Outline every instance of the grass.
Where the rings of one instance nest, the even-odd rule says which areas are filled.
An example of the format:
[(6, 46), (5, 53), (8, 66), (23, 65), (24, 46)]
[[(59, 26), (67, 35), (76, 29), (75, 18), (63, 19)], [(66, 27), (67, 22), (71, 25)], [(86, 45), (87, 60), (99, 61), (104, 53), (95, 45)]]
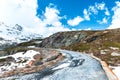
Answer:
[(107, 41), (103, 43), (104, 47), (104, 48), (108, 48), (112, 46), (112, 47), (116, 47), (120, 48), (120, 43), (116, 42), (112, 41), (114, 42), (112, 42)]
[(22, 47), (12, 47), (6, 48), (4, 49), (4, 53), (5, 55), (3, 56), (14, 54), (18, 52), (24, 52), (28, 50), (30, 50), (30, 48), (24, 47), (20, 46)]
[(82, 51), (82, 52), (90, 49), (90, 46), (89, 46), (82, 44), (81, 45), (74, 47), (73, 46), (73, 50), (75, 50), (78, 51), (76, 50)]
[[(90, 31), (90, 35), (88, 31), (87, 33), (89, 36), (85, 39), (83, 39), (83, 41), (77, 43), (69, 46), (68, 47), (64, 47), (61, 49), (64, 49), (76, 51), (89, 53), (93, 53), (96, 57), (100, 58), (105, 61), (109, 64), (111, 65), (115, 65), (119, 63), (120, 63), (120, 56), (111, 56), (112, 50), (111, 52), (110, 47), (116, 47), (120, 49), (120, 29), (116, 32), (113, 30), (106, 30), (109, 32), (105, 33), (104, 32), (104, 31), (93, 32), (92, 34)], [(100, 50), (104, 50), (106, 49), (110, 50), (104, 54), (105, 55), (100, 54)], [(95, 38), (94, 40), (94, 36), (98, 36)], [(118, 51), (119, 53), (120, 51), (120, 50)], [(89, 40), (90, 38), (90, 42)], [(88, 39), (88, 43), (87, 41)]]
[(42, 39), (33, 39), (33, 40), (26, 42), (21, 43), (16, 46), (24, 46), (22, 47), (29, 46), (34, 46), (32, 45), (36, 46), (37, 44), (36, 45), (35, 41), (42, 41)]
[(0, 59), (0, 62), (5, 62), (6, 60), (6, 58), (2, 58), (4, 59)]
[(24, 42), (14, 46), (9, 46), (11, 47), (6, 48), (0, 52), (5, 52), (0, 54), (1, 57), (3, 53), (5, 55), (3, 56), (13, 54), (17, 52), (22, 52), (32, 49), (27, 47), (30, 46), (34, 46), (39, 45), (34, 42), (37, 41), (41, 41), (43, 39), (35, 39), (27, 42)]
[(17, 45), (18, 46), (22, 46), (23, 47), (27, 46), (36, 45), (34, 42), (30, 41), (28, 42), (24, 42)]

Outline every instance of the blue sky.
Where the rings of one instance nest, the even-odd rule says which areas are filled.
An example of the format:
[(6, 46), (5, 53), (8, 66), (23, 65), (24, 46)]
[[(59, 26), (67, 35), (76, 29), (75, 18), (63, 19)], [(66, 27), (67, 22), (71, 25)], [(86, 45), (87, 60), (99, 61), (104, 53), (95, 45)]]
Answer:
[[(59, 16), (63, 17), (64, 15), (66, 18), (61, 19), (61, 23), (65, 25), (71, 29), (73, 28), (78, 29), (88, 29), (97, 30), (95, 29), (99, 30), (98, 29), (102, 30), (100, 29), (105, 29), (111, 25), (112, 18), (113, 14), (112, 8), (116, 5), (115, 0), (108, 0), (110, 1), (104, 0), (73, 0), (75, 1), (71, 0), (63, 0), (65, 1), (61, 0), (38, 0), (38, 4), (37, 15), (41, 15), (41, 17), (44, 10), (45, 12), (46, 6), (48, 6), (52, 5), (52, 7), (56, 7), (55, 8), (60, 11)], [(79, 22), (79, 24), (74, 25), (70, 25), (66, 22), (70, 19), (73, 19), (78, 16), (81, 16), (79, 17), (84, 18), (84, 10), (87, 10), (87, 12), (90, 8), (90, 6), (94, 7), (95, 10), (96, 8), (96, 13), (94, 13), (91, 9), (87, 15), (89, 15), (90, 20), (84, 20)], [(103, 9), (97, 9), (98, 7), (102, 7), (103, 4)], [(104, 13), (107, 12), (108, 12), (108, 15)]]
[(64, 31), (83, 30), (96, 30), (113, 29), (120, 28), (120, 24), (119, 26), (120, 20), (120, 0), (79, 0), (0, 0), (0, 22), (4, 22), (5, 24), (9, 26), (13, 26), (16, 24), (18, 24), (22, 26), (25, 32), (29, 32), (41, 34), (41, 35), (45, 36), (45, 37), (57, 32)]

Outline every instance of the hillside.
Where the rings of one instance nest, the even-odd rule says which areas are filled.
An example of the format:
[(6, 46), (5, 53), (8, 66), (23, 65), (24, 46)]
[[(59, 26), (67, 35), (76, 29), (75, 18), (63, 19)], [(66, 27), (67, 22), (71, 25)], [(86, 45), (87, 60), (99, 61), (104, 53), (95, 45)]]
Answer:
[[(63, 77), (67, 78), (64, 80), (71, 79), (68, 77), (64, 77), (66, 76), (70, 76), (73, 72), (77, 73), (78, 70), (84, 74), (88, 75), (90, 74), (92, 69), (93, 72), (95, 70), (99, 68), (102, 72), (103, 69), (105, 72), (107, 71), (107, 73), (104, 73), (103, 74), (100, 80), (106, 79), (105, 78), (106, 75), (112, 76), (111, 78), (115, 78), (113, 77), (114, 75), (108, 72), (110, 71), (106, 70), (104, 69), (108, 69), (107, 68), (106, 64), (100, 63), (106, 61), (109, 65), (110, 66), (118, 66), (120, 63), (120, 33), (120, 29), (115, 29), (113, 30), (93, 31), (79, 31), (63, 32), (59, 32), (52, 35), (51, 36), (44, 39), (36, 39), (26, 42), (21, 43), (14, 46), (8, 47), (2, 50), (0, 50), (0, 62), (1, 68), (0, 66), (1, 72), (1, 79), (3, 76), (3, 80), (15, 79), (18, 78), (18, 80), (22, 78), (23, 79), (30, 79), (28, 78), (38, 79), (45, 80), (43, 79), (51, 78), (51, 79), (55, 78), (59, 79), (59, 78)], [(82, 68), (82, 70), (88, 70), (88, 68), (93, 68), (90, 70), (89, 70), (88, 74), (85, 73), (87, 72), (81, 71), (81, 66)], [(94, 59), (94, 57), (90, 55), (94, 55), (95, 56), (103, 60), (103, 61)], [(116, 72), (119, 77), (118, 72), (119, 70), (116, 69), (116, 67), (112, 67)], [(81, 79), (89, 79), (89, 76), (87, 77), (80, 75), (83, 76)], [(91, 77), (95, 79), (96, 80), (97, 78), (98, 80), (99, 75), (95, 75), (98, 76), (96, 78), (91, 75)], [(69, 71), (65, 73), (65, 76), (63, 75), (66, 69)], [(34, 60), (32, 63), (34, 63), (32, 66), (31, 63), (31, 62), (32, 58)], [(68, 50), (77, 51), (79, 52), (72, 52)], [(76, 78), (75, 79), (79, 78), (75, 75), (72, 75)], [(60, 76), (55, 76), (58, 74), (60, 74)], [(43, 55), (38, 55), (38, 53), (42, 54)], [(68, 49), (66, 50), (60, 50), (62, 49)], [(87, 67), (88, 65), (93, 67)], [(5, 70), (5, 74), (3, 71), (1, 70)], [(17, 76), (13, 76), (17, 74), (19, 74)], [(15, 70), (12, 68), (15, 67)], [(55, 75), (51, 74), (54, 73), (55, 73)], [(20, 74), (22, 75), (20, 77), (19, 73)], [(53, 76), (52, 78), (49, 76)], [(71, 73), (68, 75), (66, 74)], [(34, 76), (39, 75), (36, 77)], [(89, 55), (88, 55), (86, 54), (91, 54)], [(47, 61), (47, 62), (45, 61), (46, 59)], [(38, 65), (36, 65), (37, 62)], [(114, 80), (113, 79), (109, 79), (112, 80)], [(84, 64), (86, 65), (81, 65)], [(38, 77), (41, 76), (43, 77)], [(54, 54), (55, 52), (55, 56)], [(62, 56), (61, 54), (62, 52)], [(57, 54), (57, 58), (56, 56)], [(101, 67), (102, 65), (102, 69)]]
[(112, 30), (95, 31), (79, 31), (63, 32), (59, 32), (52, 35), (51, 36), (44, 39), (38, 39), (32, 40), (28, 42), (21, 43), (17, 45), (12, 47), (6, 48), (4, 50), (0, 51), (0, 55), (5, 55), (14, 54), (16, 52), (20, 51), (24, 51), (28, 50), (32, 48), (38, 47), (45, 48), (54, 48), (58, 49), (59, 48), (69, 50), (81, 52), (84, 52), (95, 56), (105, 61), (110, 65), (116, 65), (120, 64), (120, 29), (114, 29)]
[(60, 48), (70, 50), (82, 52), (88, 53), (92, 53), (91, 54), (96, 56), (102, 59), (103, 60), (108, 61), (106, 62), (112, 65), (115, 65), (120, 64), (120, 29), (112, 29), (114, 30), (109, 30), (93, 31), (79, 31), (65, 32), (61, 32), (54, 34), (49, 37), (44, 39), (39, 45), (39, 47), (54, 48)]

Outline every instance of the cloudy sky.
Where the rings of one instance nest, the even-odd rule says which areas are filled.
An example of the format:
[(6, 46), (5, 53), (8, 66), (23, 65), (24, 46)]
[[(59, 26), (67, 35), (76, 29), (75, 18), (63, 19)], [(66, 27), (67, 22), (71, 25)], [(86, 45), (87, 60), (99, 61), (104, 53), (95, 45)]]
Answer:
[(18, 24), (24, 27), (24, 30), (30, 32), (38, 33), (42, 35), (47, 36), (59, 31), (63, 31), (82, 30), (100, 30), (109, 29), (120, 28), (120, 24), (119, 26), (120, 20), (120, 0), (0, 0), (0, 22), (3, 22), (8, 25), (11, 26)]

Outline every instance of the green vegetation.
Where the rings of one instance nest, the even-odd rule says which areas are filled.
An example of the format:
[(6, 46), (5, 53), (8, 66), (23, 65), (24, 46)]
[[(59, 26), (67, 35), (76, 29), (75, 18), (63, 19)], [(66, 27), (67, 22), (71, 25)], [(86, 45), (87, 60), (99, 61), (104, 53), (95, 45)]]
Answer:
[(0, 62), (5, 62), (6, 60), (6, 58), (2, 58), (1, 60), (0, 58)]
[(17, 45), (18, 46), (22, 46), (23, 47), (27, 46), (36, 45), (34, 42), (30, 41), (28, 42), (24, 42)]
[(108, 48), (112, 46), (112, 47), (116, 47), (120, 48), (120, 43), (112, 41), (110, 42), (111, 41), (106, 41), (102, 44), (105, 46), (102, 47), (107, 48)]
[(22, 52), (32, 49), (27, 47), (30, 46), (35, 46), (39, 45), (35, 42), (37, 41), (41, 41), (43, 39), (35, 39), (27, 42), (25, 42), (21, 43), (17, 45), (8, 47), (1, 51), (0, 52), (0, 56), (3, 56), (13, 54), (17, 52)]
[(82, 44), (80, 45), (76, 45), (71, 48), (72, 50), (76, 51), (80, 51), (81, 52), (86, 51), (90, 49), (90, 46)]
[(33, 40), (26, 42), (21, 43), (16, 46), (20, 46), (25, 47), (28, 46), (36, 46), (38, 44), (34, 42), (38, 41), (42, 41), (42, 39), (33, 39)]
[(102, 60), (106, 61), (109, 65), (117, 65), (117, 63), (120, 63), (120, 56), (111, 56), (111, 54), (107, 54), (103, 56), (105, 58)]
[[(86, 32), (89, 36), (81, 41), (81, 42), (76, 43), (71, 45), (67, 47), (63, 47), (63, 49), (71, 50), (76, 51), (90, 53), (94, 53), (92, 54), (99, 58), (107, 62), (108, 64), (113, 65), (120, 64), (120, 56), (111, 56), (111, 53), (115, 50), (111, 50), (110, 47), (116, 47), (120, 49), (120, 29), (116, 30), (112, 30), (100, 31)], [(106, 54), (100, 54), (101, 49), (102, 50), (105, 50), (106, 49), (110, 51), (106, 52)], [(95, 39), (94, 36), (97, 36)], [(120, 50), (116, 51), (119, 52), (120, 52)]]
[(4, 56), (14, 54), (18, 52), (24, 52), (31, 49), (31, 48), (24, 47), (20, 46), (21, 47), (16, 46), (18, 47), (11, 47), (4, 49)]
[(16, 78), (12, 78), (14, 79), (10, 79), (12, 80), (16, 80)]
[(4, 50), (8, 52), (15, 51), (15, 52), (18, 51), (16, 52), (26, 51), (27, 49), (27, 47), (12, 47), (4, 49)]

